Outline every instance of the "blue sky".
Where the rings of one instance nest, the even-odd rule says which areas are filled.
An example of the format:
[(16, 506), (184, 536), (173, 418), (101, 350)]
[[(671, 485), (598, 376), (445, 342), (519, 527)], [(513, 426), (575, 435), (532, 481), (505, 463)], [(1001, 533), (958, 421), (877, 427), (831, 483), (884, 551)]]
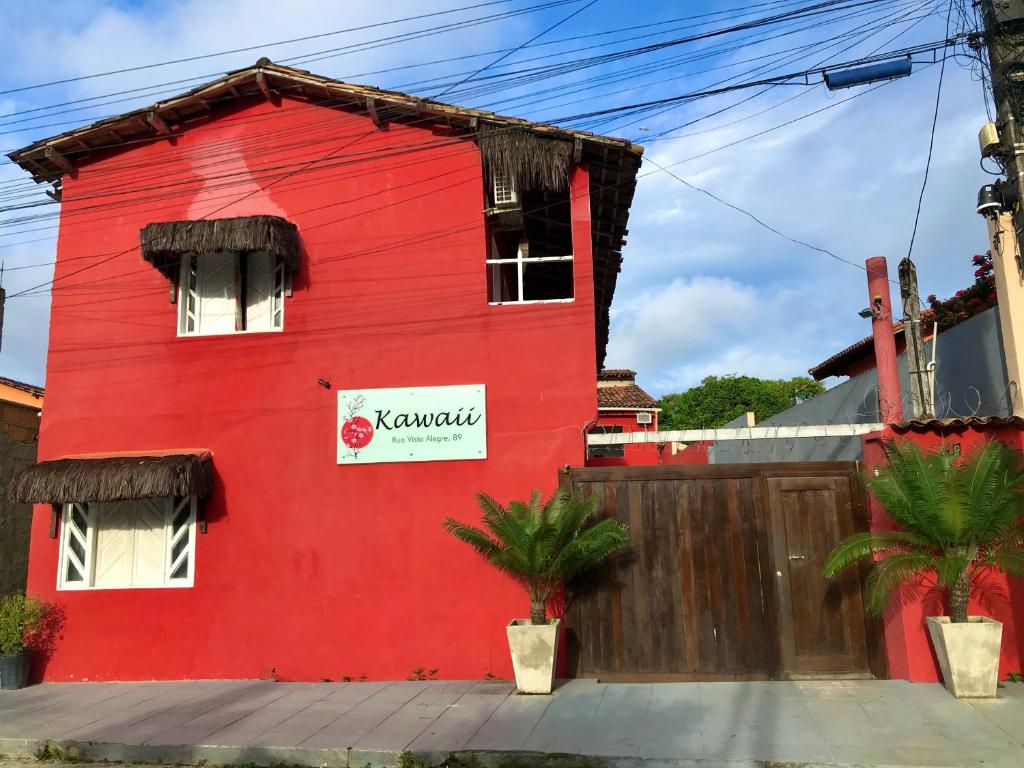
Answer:
[[(828, 92), (822, 85), (746, 90), (675, 105), (664, 111), (571, 123), (646, 144), (646, 157), (630, 219), (628, 244), (613, 308), (608, 366), (636, 368), (641, 384), (657, 395), (690, 387), (708, 374), (794, 376), (870, 331), (857, 314), (867, 298), (864, 271), (783, 239), (660, 171), (654, 162), (752, 212), (783, 232), (859, 264), (872, 255), (888, 255), (891, 272), (906, 253), (926, 158), (939, 69), (920, 56), (912, 76), (874, 90)], [(810, 5), (812, 0), (654, 2), (613, 0), (577, 0), (526, 13), (544, 0), (511, 0), (451, 14), (179, 64), (0, 95), (0, 147), (6, 151), (97, 118), (134, 108), (188, 87), (160, 85), (250, 65), (262, 54), (330, 76), (431, 95), (578, 11), (577, 15), (485, 72), (494, 75), (671, 40)], [(45, 15), (26, 4), (0, 4), (0, 91), (473, 5), (471, 0), (392, 2), (309, 0), (183, 0), (179, 2), (50, 1)], [(857, 58), (874, 52), (945, 39), (945, 1), (880, 0), (821, 16), (710, 38), (541, 80), (530, 87), (469, 83), (452, 91), (449, 100), (546, 121), (763, 77)], [(947, 61), (930, 178), (914, 251), (923, 294), (948, 295), (974, 280), (970, 257), (987, 249), (984, 222), (973, 210), (977, 189), (990, 178), (979, 167), (976, 133), (986, 118), (981, 86), (963, 60)], [(46, 294), (7, 302), (0, 375), (41, 384), (44, 376), (49, 300)], [(0, 248), (8, 294), (48, 281), (52, 266), (21, 267), (53, 261), (56, 222), (13, 223), (14, 213), (0, 213)], [(520, 10), (524, 13), (399, 43), (372, 43), (383, 37)], [(6, 162), (0, 168), (0, 189), (19, 192), (0, 203), (43, 201), (42, 189), (9, 186), (27, 176)], [(100, 103), (88, 109), (38, 108), (95, 96)], [(463, 61), (429, 64), (440, 59), (477, 54)]]

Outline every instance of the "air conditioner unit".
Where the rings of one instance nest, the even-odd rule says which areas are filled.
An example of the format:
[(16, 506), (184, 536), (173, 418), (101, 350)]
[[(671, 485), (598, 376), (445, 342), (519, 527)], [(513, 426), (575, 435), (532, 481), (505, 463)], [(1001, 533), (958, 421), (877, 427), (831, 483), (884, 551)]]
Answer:
[(506, 174), (495, 174), (493, 182), (493, 202), (495, 207), (513, 206), (518, 205), (518, 196), (514, 181), (510, 175)]
[(640, 412), (636, 414), (636, 423), (639, 425), (649, 425), (653, 423), (653, 414), (649, 412)]

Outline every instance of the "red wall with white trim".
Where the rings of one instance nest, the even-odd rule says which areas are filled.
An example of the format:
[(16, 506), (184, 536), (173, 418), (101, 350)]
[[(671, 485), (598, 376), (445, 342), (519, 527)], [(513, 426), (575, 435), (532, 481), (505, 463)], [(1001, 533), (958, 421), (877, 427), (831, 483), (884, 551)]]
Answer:
[[(890, 677), (921, 682), (941, 681), (938, 664), (929, 639), (926, 621), (928, 616), (947, 614), (944, 593), (935, 586), (934, 575), (927, 575), (896, 590), (883, 619), (885, 646)], [(1000, 679), (1024, 669), (1024, 582), (992, 570), (979, 575), (972, 587), (969, 608), (970, 615), (985, 615), (1003, 622), (1002, 654), (1000, 661)], [(948, 445), (959, 444), (962, 452), (989, 439), (999, 440), (1018, 450), (1024, 449), (1024, 433), (1012, 426), (959, 431), (897, 434), (890, 429), (863, 438), (865, 472), (884, 465), (883, 440), (908, 439), (926, 447), (933, 447), (945, 440)], [(871, 531), (893, 530), (894, 522), (873, 497), (869, 496)]]
[[(571, 179), (575, 302), (489, 307), (485, 271), (484, 191), (478, 150), (473, 143), (398, 123), (379, 131), (367, 118), (286, 100), (279, 106), (259, 102), (176, 137), (113, 154), (65, 180), (39, 459), (99, 451), (209, 447), (214, 454), (215, 490), (207, 505), (209, 532), (197, 537), (195, 587), (56, 592), (58, 541), (48, 537), (49, 506), (36, 506), (28, 589), (58, 604), (65, 622), (53, 653), (39, 668), (48, 680), (199, 678), (403, 679), (415, 668), (437, 669), (440, 678), (511, 677), (504, 624), (527, 614), (529, 602), (518, 587), (441, 530), (445, 516), (477, 520), (473, 492), (484, 489), (502, 500), (556, 488), (556, 468), (582, 460), (582, 429), (596, 411), (595, 330), (588, 175), (578, 167)], [(152, 221), (275, 214), (297, 223), (305, 250), (293, 297), (286, 299), (284, 332), (179, 339), (167, 281), (139, 256), (139, 228)], [(336, 389), (474, 384), (487, 386), (488, 460), (349, 466), (336, 465)], [(101, 194), (117, 184), (132, 192), (112, 198)]]
[[(708, 464), (708, 442), (691, 443), (683, 449), (673, 453), (671, 444), (665, 444), (660, 451), (657, 443), (625, 444), (623, 457), (610, 457), (592, 456), (587, 459), (586, 466), (600, 467), (617, 466), (632, 466)], [(596, 424), (600, 426), (621, 426), (624, 433), (648, 431), (658, 432), (658, 413), (652, 413), (652, 425), (638, 425), (635, 412), (623, 412), (603, 411), (599, 414)]]

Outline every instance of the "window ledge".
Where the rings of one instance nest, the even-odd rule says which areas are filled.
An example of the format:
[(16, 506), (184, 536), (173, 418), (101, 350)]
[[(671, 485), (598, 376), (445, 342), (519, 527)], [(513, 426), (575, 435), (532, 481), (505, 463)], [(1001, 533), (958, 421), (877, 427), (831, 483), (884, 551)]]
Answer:
[(488, 302), (488, 306), (517, 306), (526, 305), (549, 304), (563, 304), (572, 303), (576, 300), (573, 298), (567, 299), (532, 300), (531, 300), (496, 302)]
[(116, 586), (106, 587), (86, 586), (80, 587), (63, 584), (58, 585), (57, 591), (62, 592), (75, 592), (82, 593), (99, 592), (122, 591), (150, 590), (173, 589), (185, 589), (194, 587), (193, 582), (189, 581), (188, 583), (174, 584), (162, 584), (127, 586)]
[(278, 334), (283, 332), (285, 328), (280, 328), (224, 332), (214, 333), (183, 333), (179, 331), (176, 333), (177, 338), (191, 339), (196, 338), (217, 338), (243, 336), (254, 336), (264, 334)]

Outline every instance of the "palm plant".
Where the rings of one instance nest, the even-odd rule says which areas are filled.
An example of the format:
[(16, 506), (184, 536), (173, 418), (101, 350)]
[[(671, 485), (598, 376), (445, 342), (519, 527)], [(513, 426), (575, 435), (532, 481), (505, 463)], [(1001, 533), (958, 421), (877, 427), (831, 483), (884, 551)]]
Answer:
[(461, 523), (451, 518), (446, 519), (443, 527), (457, 539), (467, 544), (494, 566), (517, 580), (530, 596), (530, 624), (544, 624), (547, 620), (547, 605), (559, 587), (578, 575), (594, 567), (628, 543), (626, 527), (613, 518), (606, 518), (587, 525), (595, 509), (596, 497), (583, 498), (580, 494), (557, 491), (545, 502), (536, 490), (528, 502), (511, 501), (506, 508), (486, 494), (478, 493), (476, 499), (483, 516), (481, 528)]
[(823, 569), (825, 576), (832, 579), (862, 558), (879, 556), (867, 580), (867, 611), (878, 616), (885, 610), (892, 592), (899, 584), (931, 570), (947, 593), (950, 622), (967, 623), (971, 579), (983, 568), (994, 568), (1015, 576), (1024, 576), (1024, 478), (1018, 454), (996, 440), (981, 444), (960, 456), (944, 446), (927, 451), (908, 440), (886, 444), (887, 466), (875, 477), (865, 478), (869, 490), (901, 528), (896, 531), (856, 534), (843, 540), (829, 555)]

